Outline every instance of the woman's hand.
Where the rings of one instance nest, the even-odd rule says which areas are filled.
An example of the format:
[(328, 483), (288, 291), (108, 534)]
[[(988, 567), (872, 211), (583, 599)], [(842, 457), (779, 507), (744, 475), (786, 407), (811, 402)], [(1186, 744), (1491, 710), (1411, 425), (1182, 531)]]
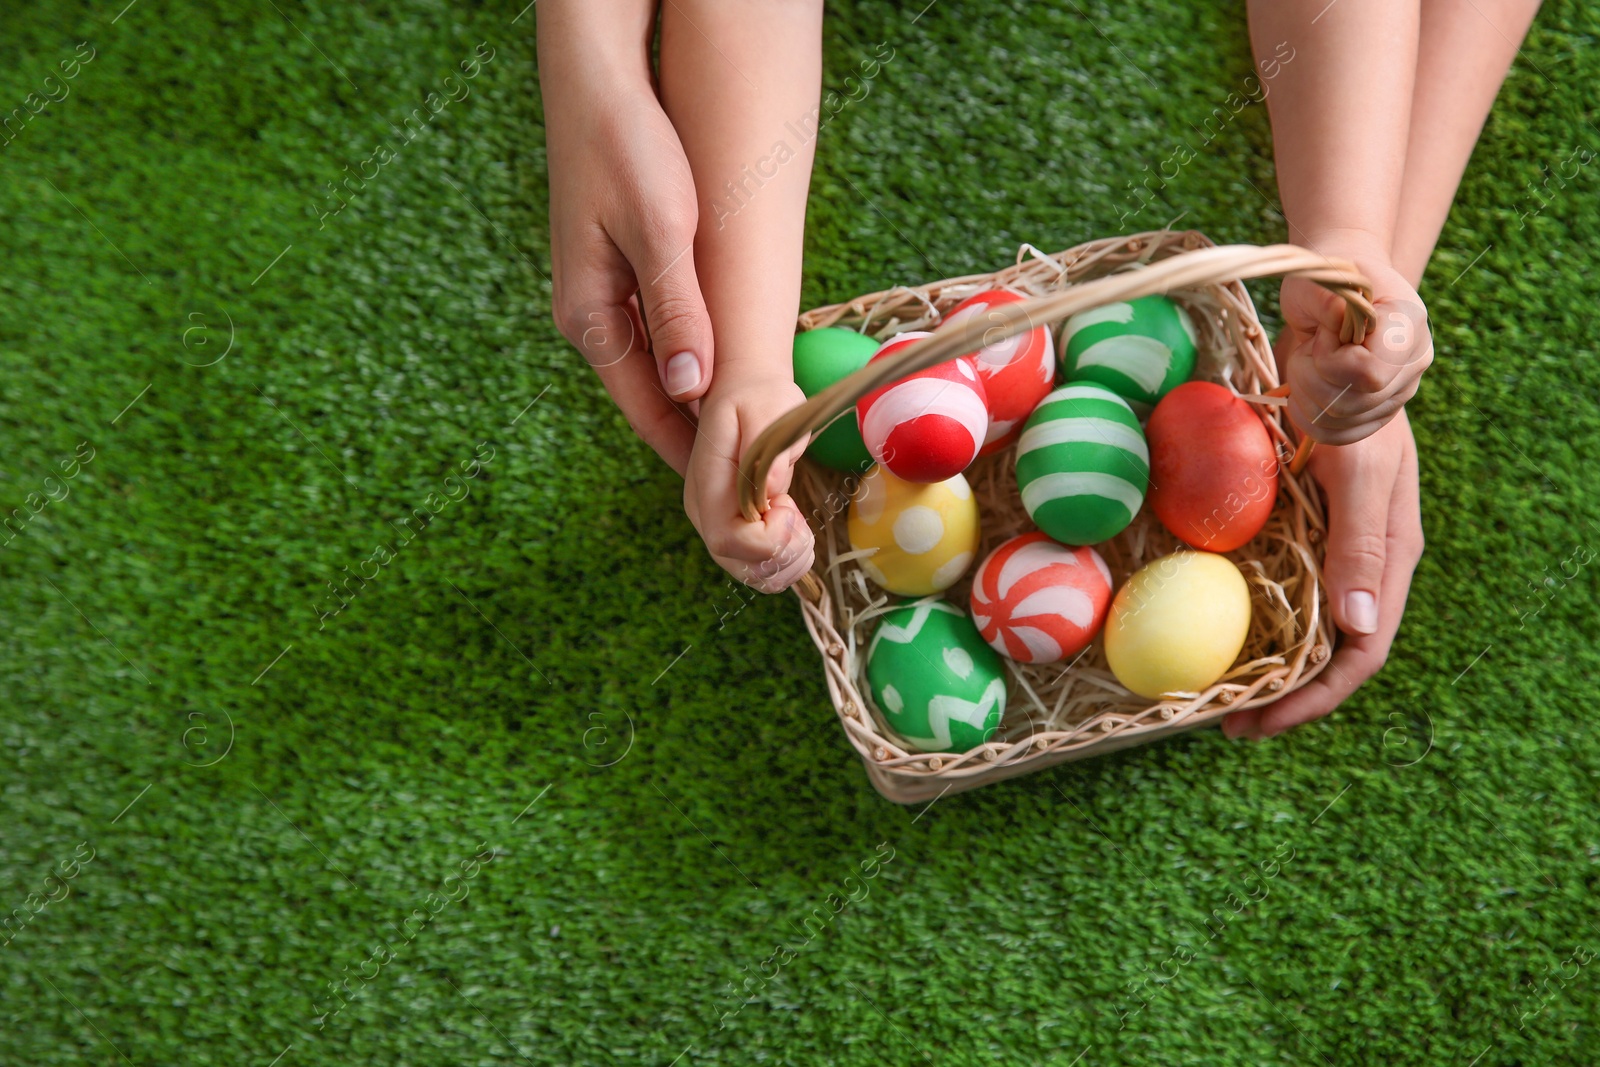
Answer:
[(713, 361), (712, 331), (695, 268), (693, 244), (699, 218), (695, 182), (678, 135), (655, 96), (648, 57), (654, 5), (624, 0), (544, 0), (538, 6), (538, 49), (548, 157), (555, 320), (563, 335), (582, 352), (636, 432), (681, 475), (686, 472), (695, 437), (694, 421), (680, 404), (702, 397), (710, 384)]
[(1221, 727), (1228, 738), (1265, 738), (1327, 714), (1383, 666), (1401, 621), (1414, 569), (1423, 551), (1416, 446), (1404, 410), (1367, 439), (1340, 447), (1314, 449), (1309, 468), (1326, 493), (1330, 517), (1324, 575), (1329, 590), (1334, 622), (1345, 635), (1330, 662), (1313, 681), (1271, 705), (1230, 714)]
[(756, 437), (779, 416), (804, 401), (804, 393), (791, 381), (753, 379), (746, 381), (723, 381), (701, 404), (699, 437), (695, 444), (685, 484), (685, 509), (715, 561), (736, 578), (761, 592), (774, 593), (788, 588), (813, 566), (814, 535), (795, 501), (788, 494), (795, 464), (807, 444), (799, 441), (779, 457), (769, 472), (766, 485), (769, 506), (758, 522), (747, 521), (739, 508), (739, 460)]
[(1222, 724), (1226, 737), (1262, 739), (1327, 714), (1382, 668), (1403, 616), (1412, 576), (1423, 549), (1416, 446), (1403, 405), (1414, 393), (1433, 352), (1424, 309), (1412, 285), (1393, 268), (1375, 242), (1360, 234), (1322, 235), (1308, 246), (1326, 255), (1353, 261), (1372, 284), (1378, 319), (1362, 345), (1341, 345), (1338, 338), (1345, 302), (1314, 283), (1288, 278), (1280, 293), (1285, 325), (1274, 348), (1282, 379), (1290, 384), (1289, 416), (1300, 432), (1326, 444), (1312, 452), (1308, 467), (1326, 495), (1329, 521), (1324, 572), (1334, 622), (1343, 635), (1329, 664), (1315, 680), (1271, 705), (1227, 715)]
[(1340, 344), (1339, 336), (1345, 302), (1318, 284), (1299, 278), (1286, 279), (1281, 288), (1281, 305), (1285, 326), (1278, 342), (1279, 365), (1290, 388), (1288, 412), (1292, 424), (1303, 435), (1327, 445), (1344, 445), (1364, 439), (1389, 422), (1416, 392), (1422, 373), (1432, 362), (1433, 348), (1425, 307), (1413, 286), (1391, 265), (1387, 251), (1359, 235), (1328, 235), (1312, 241), (1309, 247), (1327, 256), (1352, 260), (1371, 283), (1378, 318), (1362, 344)]

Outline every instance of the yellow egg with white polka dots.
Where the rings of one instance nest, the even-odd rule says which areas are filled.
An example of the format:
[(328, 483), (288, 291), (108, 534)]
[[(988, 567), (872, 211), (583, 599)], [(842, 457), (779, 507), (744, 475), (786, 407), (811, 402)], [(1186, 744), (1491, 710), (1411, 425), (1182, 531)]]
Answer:
[(979, 541), (979, 517), (977, 504), (967, 480), (960, 474), (939, 483), (917, 483), (904, 481), (877, 464), (868, 471), (852, 495), (846, 522), (852, 551), (871, 550), (856, 561), (870, 579), (887, 591), (909, 597), (941, 592), (955, 584), (972, 565)]

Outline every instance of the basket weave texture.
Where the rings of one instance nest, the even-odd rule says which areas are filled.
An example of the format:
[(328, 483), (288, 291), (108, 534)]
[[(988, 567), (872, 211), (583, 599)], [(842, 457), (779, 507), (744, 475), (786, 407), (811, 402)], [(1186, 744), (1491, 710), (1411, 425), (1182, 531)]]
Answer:
[[(1007, 660), (1009, 700), (999, 729), (990, 741), (965, 752), (927, 753), (905, 748), (872, 705), (864, 677), (865, 655), (877, 617), (904, 601), (879, 589), (863, 572), (849, 546), (845, 512), (857, 478), (802, 460), (790, 491), (817, 532), (815, 567), (796, 588), (807, 627), (823, 660), (826, 682), (841, 725), (878, 791), (893, 802), (912, 803), (1214, 723), (1227, 713), (1272, 702), (1311, 680), (1326, 665), (1333, 642), (1320, 571), (1326, 522), (1319, 493), (1308, 473), (1292, 474), (1287, 461), (1295, 446), (1284, 429), (1282, 407), (1261, 395), (1279, 385), (1274, 356), (1251, 299), (1237, 277), (1168, 290), (1191, 314), (1200, 340), (1194, 379), (1218, 382), (1247, 397), (1260, 397), (1256, 407), (1281, 458), (1278, 498), (1270, 519), (1253, 541), (1226, 555), (1238, 565), (1250, 588), (1254, 617), (1241, 655), (1232, 670), (1204, 691), (1152, 702), (1126, 691), (1109, 671), (1100, 637), (1069, 663), (1026, 665)], [(985, 289), (1006, 288), (1040, 299), (1121, 272), (1150, 270), (1149, 264), (1215, 247), (1200, 232), (1161, 231), (1090, 242), (1049, 256), (1024, 244), (1014, 265), (1003, 270), (871, 294), (801, 314), (798, 328), (851, 327), (880, 340), (909, 330), (933, 330), (959, 301)], [(1015, 445), (977, 461), (965, 472), (978, 500), (982, 529), (978, 560), (1009, 538), (1034, 528), (1021, 504), (1014, 473)], [(1145, 506), (1125, 532), (1098, 546), (1118, 587), (1142, 565), (1184, 547)], [(1354, 316), (1364, 303), (1350, 271), (1332, 285), (1324, 268), (1317, 279), (1348, 298)], [(941, 596), (966, 611), (972, 572)], [(1312, 273), (1263, 261), (1261, 273)], [(784, 437), (797, 437), (792, 427), (777, 433), (772, 451)], [(1056, 339), (1062, 338), (1058, 320), (1047, 320)]]

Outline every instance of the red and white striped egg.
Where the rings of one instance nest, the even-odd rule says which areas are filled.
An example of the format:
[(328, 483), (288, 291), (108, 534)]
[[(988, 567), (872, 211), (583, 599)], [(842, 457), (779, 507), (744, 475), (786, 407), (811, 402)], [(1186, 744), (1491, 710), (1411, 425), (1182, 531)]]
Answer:
[[(1034, 329), (983, 347), (972, 355), (976, 369), (985, 386), (990, 420), (985, 442), (980, 451), (982, 456), (1003, 449), (1017, 439), (1027, 418), (1053, 386), (1057, 368), (1049, 325), (1041, 325)], [(1022, 301), (1024, 297), (1008, 290), (995, 289), (977, 293), (960, 302), (945, 318), (942, 328), (952, 327), (995, 306)]]
[[(863, 439), (873, 458), (902, 480), (921, 483), (942, 482), (962, 472), (975, 459), (984, 442), (988, 425), (987, 397), (971, 357), (962, 356), (898, 380), (867, 394), (858, 402), (857, 411)], [(872, 358), (876, 362), (918, 340), (931, 335), (925, 331), (914, 331), (891, 337)]]
[(1104, 623), (1112, 596), (1112, 577), (1105, 563), (1093, 547), (1066, 547), (1037, 531), (1017, 536), (995, 549), (981, 564), (975, 576), (970, 595), (970, 612), (984, 639), (1000, 653), (1020, 663), (1052, 663), (1078, 654), (1092, 641)]

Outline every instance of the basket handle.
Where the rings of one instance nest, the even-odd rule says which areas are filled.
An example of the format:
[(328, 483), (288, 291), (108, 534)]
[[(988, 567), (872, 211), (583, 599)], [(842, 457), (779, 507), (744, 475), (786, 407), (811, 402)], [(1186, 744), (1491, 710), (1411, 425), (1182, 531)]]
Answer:
[(1137, 270), (1120, 272), (1049, 294), (988, 308), (983, 316), (972, 316), (953, 329), (941, 329), (882, 360), (871, 362), (782, 415), (757, 437), (740, 461), (740, 507), (747, 520), (758, 521), (767, 504), (765, 485), (768, 472), (780, 454), (874, 390), (907, 376), (1037, 327), (1103, 305), (1183, 289), (1273, 275), (1298, 276), (1317, 282), (1346, 301), (1340, 339), (1345, 343), (1361, 343), (1376, 320), (1369, 282), (1350, 261), (1325, 257), (1297, 245), (1217, 246), (1176, 253)]

